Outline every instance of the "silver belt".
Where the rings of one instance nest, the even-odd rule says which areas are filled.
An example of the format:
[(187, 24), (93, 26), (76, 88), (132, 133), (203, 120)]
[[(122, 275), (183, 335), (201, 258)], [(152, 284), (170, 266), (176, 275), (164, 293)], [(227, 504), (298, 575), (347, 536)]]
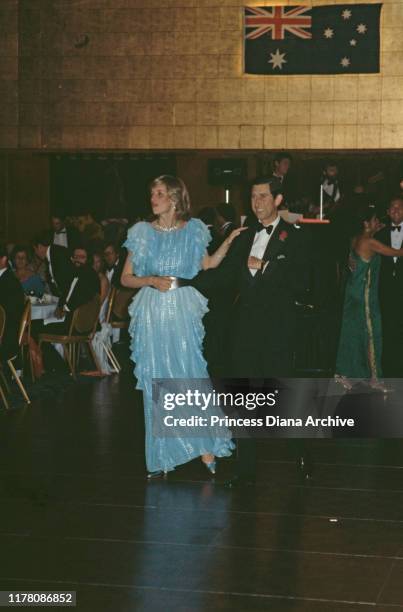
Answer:
[(185, 286), (189, 286), (189, 279), (185, 279), (177, 277), (171, 276), (169, 277), (171, 280), (171, 285), (169, 289), (167, 290), (169, 291), (180, 288)]

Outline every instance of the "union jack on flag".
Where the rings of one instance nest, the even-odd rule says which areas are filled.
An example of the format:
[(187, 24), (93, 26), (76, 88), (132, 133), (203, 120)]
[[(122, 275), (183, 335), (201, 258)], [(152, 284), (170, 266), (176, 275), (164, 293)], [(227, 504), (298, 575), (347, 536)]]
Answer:
[(278, 6), (267, 8), (256, 7), (246, 8), (245, 19), (246, 39), (256, 39), (265, 34), (269, 34), (273, 40), (281, 40), (285, 38), (285, 33), (288, 32), (300, 38), (307, 39), (313, 38), (310, 30), (312, 23), (312, 18), (310, 15), (311, 7), (301, 6), (290, 7)]
[(311, 6), (257, 6), (244, 8), (244, 73), (251, 74), (282, 75), (289, 74), (347, 74), (376, 73), (380, 71), (380, 22), (381, 4), (370, 3), (342, 4)]

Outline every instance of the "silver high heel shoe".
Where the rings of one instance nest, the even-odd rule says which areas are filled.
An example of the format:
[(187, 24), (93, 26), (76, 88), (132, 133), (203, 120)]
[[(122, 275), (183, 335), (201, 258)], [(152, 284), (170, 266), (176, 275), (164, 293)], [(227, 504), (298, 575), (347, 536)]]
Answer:
[(149, 480), (159, 478), (166, 478), (167, 476), (167, 471), (157, 470), (158, 471), (148, 472), (147, 475), (147, 480)]
[(211, 462), (204, 462), (202, 459), (202, 462), (210, 473), (213, 475), (215, 475), (216, 471), (216, 462), (215, 460)]

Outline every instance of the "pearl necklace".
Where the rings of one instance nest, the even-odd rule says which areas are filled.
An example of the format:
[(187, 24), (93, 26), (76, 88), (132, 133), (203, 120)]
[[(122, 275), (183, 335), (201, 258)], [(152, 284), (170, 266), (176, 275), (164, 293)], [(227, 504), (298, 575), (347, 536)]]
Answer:
[(169, 227), (165, 226), (163, 226), (159, 223), (157, 222), (155, 225), (155, 227), (162, 231), (167, 232), (169, 232), (174, 231), (178, 229), (178, 226), (176, 222), (175, 225)]

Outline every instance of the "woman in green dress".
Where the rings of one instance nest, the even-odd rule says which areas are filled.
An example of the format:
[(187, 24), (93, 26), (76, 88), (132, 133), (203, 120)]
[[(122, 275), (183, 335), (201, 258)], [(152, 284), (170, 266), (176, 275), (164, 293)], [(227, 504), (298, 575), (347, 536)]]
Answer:
[(348, 379), (368, 379), (371, 387), (381, 390), (386, 392), (385, 386), (378, 380), (381, 376), (382, 337), (381, 318), (378, 294), (378, 286), (381, 256), (403, 257), (403, 249), (393, 249), (376, 240), (374, 236), (382, 227), (376, 214), (374, 207), (369, 206), (359, 212), (357, 216), (357, 230), (352, 240), (349, 261), (349, 274), (346, 285), (341, 330), (337, 357), (335, 379), (348, 389), (352, 389), (352, 382)]

